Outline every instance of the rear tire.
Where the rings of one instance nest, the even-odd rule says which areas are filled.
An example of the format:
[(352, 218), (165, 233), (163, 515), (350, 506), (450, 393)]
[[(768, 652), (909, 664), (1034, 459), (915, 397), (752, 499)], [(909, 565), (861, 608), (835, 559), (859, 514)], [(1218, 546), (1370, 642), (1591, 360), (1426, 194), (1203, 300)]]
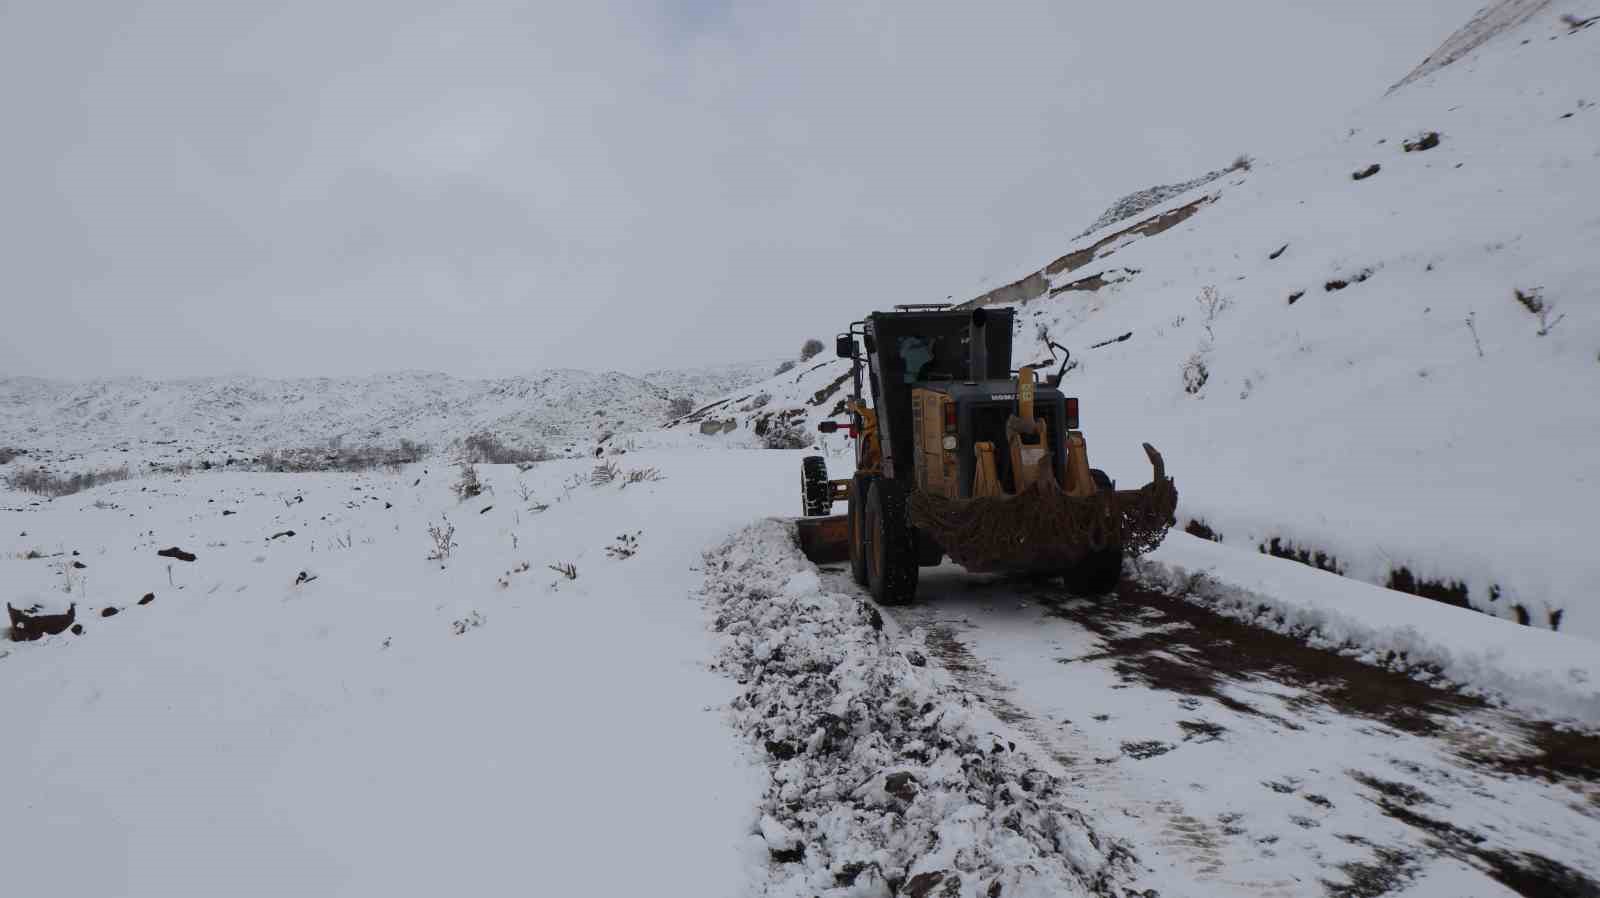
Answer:
[(867, 552), (864, 519), (868, 493), (875, 479), (869, 475), (857, 474), (853, 478), (847, 505), (847, 510), (851, 571), (854, 582), (863, 587), (869, 586)]
[(915, 597), (919, 576), (918, 556), (915, 535), (907, 520), (905, 491), (892, 481), (875, 480), (868, 491), (863, 531), (867, 539), (867, 560), (869, 588), (875, 600), (885, 606), (910, 603)]
[(831, 511), (832, 499), (825, 458), (821, 456), (807, 456), (802, 461), (802, 483), (803, 515), (807, 517), (826, 516)]

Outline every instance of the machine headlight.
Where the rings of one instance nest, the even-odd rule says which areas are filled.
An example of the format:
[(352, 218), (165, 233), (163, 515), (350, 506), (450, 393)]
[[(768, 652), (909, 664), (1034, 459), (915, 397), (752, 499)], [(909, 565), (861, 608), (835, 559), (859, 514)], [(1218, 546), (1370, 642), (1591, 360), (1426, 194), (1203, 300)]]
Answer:
[(958, 445), (957, 437), (954, 435), (946, 435), (942, 440), (943, 448), (947, 451), (955, 451)]

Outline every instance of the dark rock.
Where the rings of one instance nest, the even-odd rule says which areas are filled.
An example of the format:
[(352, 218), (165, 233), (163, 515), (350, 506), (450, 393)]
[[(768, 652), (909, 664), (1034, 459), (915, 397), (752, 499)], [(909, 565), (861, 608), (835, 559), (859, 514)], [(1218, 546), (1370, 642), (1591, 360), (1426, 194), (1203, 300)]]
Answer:
[(141, 606), (147, 605), (154, 601), (155, 597), (154, 592), (145, 594), (142, 598), (138, 600), (137, 604)]
[(885, 791), (889, 794), (908, 803), (914, 800), (919, 791), (919, 785), (914, 776), (908, 772), (901, 771), (887, 775), (885, 782)]
[(780, 761), (785, 761), (791, 759), (799, 753), (796, 748), (788, 742), (776, 741), (766, 741), (765, 748), (769, 755)]
[(267, 538), (269, 541), (284, 537), (291, 537), (295, 536), (295, 531), (291, 530), (286, 530), (274, 534)]
[(70, 632), (75, 635), (81, 635), (85, 632), (83, 626), (75, 623), (70, 627)]
[(1407, 140), (1403, 142), (1403, 148), (1406, 153), (1425, 151), (1437, 147), (1441, 141), (1438, 132), (1430, 131), (1415, 140)]
[(80, 561), (75, 560), (71, 563), (71, 567), (75, 569), (86, 569), (88, 566)]
[(113, 607), (107, 607), (102, 609), (101, 614), (102, 618), (107, 618), (112, 617), (120, 613), (120, 609)]
[(908, 650), (905, 654), (908, 663), (915, 667), (926, 667), (927, 659), (921, 652), (914, 650)]
[(943, 871), (931, 871), (914, 876), (904, 885), (903, 893), (911, 898), (924, 898), (937, 886), (945, 880), (947, 874)]
[(493, 509), (494, 505), (489, 505), (480, 510), (480, 515), (488, 512)]
[(1373, 176), (1381, 170), (1381, 165), (1375, 163), (1360, 171), (1352, 173), (1352, 179), (1358, 181), (1364, 180)]
[(225, 509), (222, 513), (223, 516), (227, 516), (236, 514), (234, 510)]
[(174, 546), (157, 552), (158, 556), (171, 558), (187, 562), (194, 562), (197, 557), (195, 554), (185, 551), (180, 548)]
[(39, 605), (33, 605), (26, 609), (16, 609), (7, 602), (7, 608), (10, 621), (10, 638), (14, 641), (33, 641), (45, 635), (56, 635), (66, 630), (75, 623), (75, 603), (69, 606), (68, 611), (58, 614), (43, 614)]
[(1269, 254), (1269, 260), (1276, 260), (1286, 251), (1290, 244), (1286, 243), (1275, 251)]
[(790, 863), (797, 863), (803, 860), (805, 852), (803, 846), (797, 846), (791, 849), (769, 849), (769, 855), (772, 862), (781, 864)]

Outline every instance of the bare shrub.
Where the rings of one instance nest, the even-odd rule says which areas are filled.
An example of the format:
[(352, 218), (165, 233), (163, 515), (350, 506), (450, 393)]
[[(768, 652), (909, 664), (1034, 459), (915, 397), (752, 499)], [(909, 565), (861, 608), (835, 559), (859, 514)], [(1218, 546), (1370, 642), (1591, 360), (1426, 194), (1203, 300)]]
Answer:
[(434, 544), (434, 548), (427, 557), (430, 560), (445, 560), (449, 558), (453, 549), (458, 546), (453, 539), (455, 529), (453, 524), (445, 521), (443, 525), (429, 525), (428, 533)]
[[(245, 469), (284, 473), (332, 472), (360, 472), (380, 468), (396, 472), (405, 465), (420, 461), (429, 451), (426, 445), (402, 439), (398, 448), (371, 446), (342, 447), (344, 446), (273, 449), (262, 452), (252, 461), (246, 463)], [(184, 474), (192, 470), (192, 466), (180, 465), (173, 469), (175, 473)]]
[(475, 465), (468, 462), (462, 462), (457, 481), (453, 484), (452, 489), (459, 499), (463, 501), (481, 495), (483, 488), (478, 476)]
[(767, 449), (805, 449), (810, 447), (813, 441), (809, 432), (799, 425), (792, 423), (777, 423), (770, 427), (762, 436), (763, 447)]
[(1185, 361), (1182, 371), (1185, 392), (1192, 395), (1198, 394), (1209, 379), (1209, 372), (1205, 360), (1205, 352), (1203, 349), (1194, 353)]
[(1234, 171), (1251, 171), (1254, 162), (1253, 157), (1247, 154), (1239, 154), (1229, 166), (1229, 170)]
[(575, 564), (568, 562), (563, 563), (546, 565), (548, 568), (560, 574), (567, 580), (576, 580), (578, 577), (578, 572)]
[(509, 446), (504, 443), (494, 434), (487, 432), (479, 432), (464, 438), (465, 460), (475, 463), (500, 464), (532, 464), (550, 459), (549, 451), (543, 446), (534, 446), (529, 448)]
[(784, 374), (794, 369), (797, 365), (796, 361), (790, 360), (780, 364), (774, 372), (773, 376), (776, 376)]
[(823, 342), (818, 339), (812, 338), (806, 340), (803, 344), (798, 358), (802, 362), (808, 361), (820, 354), (824, 348)]
[(1202, 311), (1204, 326), (1208, 335), (1212, 337), (1212, 325), (1219, 316), (1230, 307), (1232, 303), (1230, 299), (1219, 292), (1215, 286), (1208, 285), (1202, 288), (1201, 293), (1195, 298)]
[(609, 484), (617, 480), (622, 474), (622, 469), (614, 460), (607, 460), (594, 467), (589, 478), (591, 486), (597, 487)]
[(694, 401), (687, 397), (677, 397), (668, 400), (668, 413), (671, 418), (681, 418), (690, 414), (694, 411)]
[(12, 489), (55, 498), (71, 495), (102, 484), (127, 480), (131, 475), (127, 466), (123, 466), (59, 476), (50, 473), (42, 468), (24, 468), (7, 476), (7, 482)]
[(605, 548), (606, 553), (609, 557), (619, 560), (625, 560), (631, 558), (638, 553), (639, 549), (638, 541), (643, 531), (635, 531), (637, 532), (620, 534), (612, 545)]
[(1516, 288), (1513, 293), (1518, 302), (1538, 319), (1539, 327), (1535, 334), (1539, 336), (1547, 336), (1556, 325), (1567, 316), (1564, 313), (1552, 319), (1550, 316), (1554, 309), (1554, 304), (1544, 299), (1542, 295), (1542, 289), (1535, 287), (1525, 291)]
[(622, 488), (626, 488), (627, 485), (644, 482), (658, 482), (664, 480), (665, 476), (656, 468), (647, 466), (647, 468), (629, 470), (623, 477)]

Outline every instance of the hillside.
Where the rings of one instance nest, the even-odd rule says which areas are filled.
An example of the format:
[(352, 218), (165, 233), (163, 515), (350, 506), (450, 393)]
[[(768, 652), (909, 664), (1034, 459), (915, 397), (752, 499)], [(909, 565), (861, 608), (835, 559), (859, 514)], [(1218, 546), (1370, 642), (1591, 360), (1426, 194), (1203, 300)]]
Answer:
[(671, 398), (698, 400), (768, 375), (775, 365), (763, 362), (698, 369), (653, 371), (642, 377), (564, 369), (491, 380), (464, 379), (433, 372), (403, 372), (355, 378), (194, 378), (162, 381), (127, 378), (75, 382), (14, 377), (0, 378), (0, 446), (58, 452), (82, 452), (109, 447), (177, 442), (199, 452), (253, 452), (271, 448), (318, 446), (329, 443), (394, 445), (403, 439), (440, 446), (474, 431), (489, 430), (521, 445), (586, 443), (608, 433), (654, 427), (667, 418)]
[[(1304, 555), (1348, 576), (1418, 592), (1533, 625), (1600, 638), (1600, 566), (1590, 544), (1600, 497), (1600, 309), (1594, 293), (1600, 270), (1600, 28), (1571, 25), (1598, 13), (1593, 0), (1576, 9), (1487, 9), (1470, 28), (1474, 46), (1330, 126), (1331, 136), (1295, 158), (1262, 161), (1075, 241), (1056, 259), (971, 302), (1018, 308), (1017, 361), (1055, 363), (1047, 339), (1072, 348), (1077, 364), (1065, 384), (1081, 398), (1091, 460), (1124, 483), (1149, 476), (1138, 444), (1148, 439), (1164, 452), (1181, 491), (1180, 522), (1198, 521), (1229, 545)], [(841, 361), (752, 385), (677, 427), (725, 419), (732, 431), (705, 439), (734, 440), (786, 415), (812, 425), (837, 409)], [(773, 397), (758, 409), (739, 410), (763, 392)]]

